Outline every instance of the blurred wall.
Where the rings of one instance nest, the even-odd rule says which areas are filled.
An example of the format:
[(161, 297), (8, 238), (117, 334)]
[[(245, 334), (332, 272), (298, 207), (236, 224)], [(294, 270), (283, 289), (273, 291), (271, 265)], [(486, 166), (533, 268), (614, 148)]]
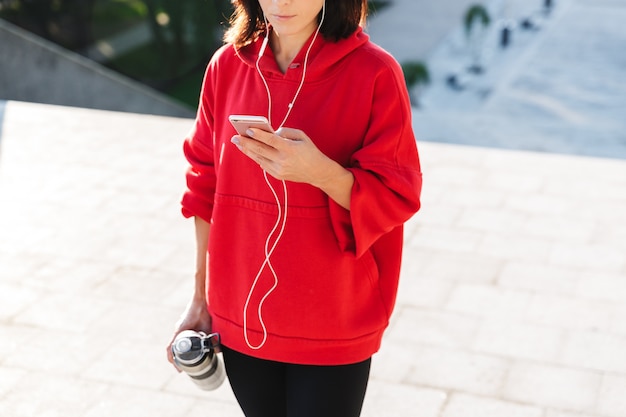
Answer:
[(89, 108), (180, 117), (194, 117), (193, 111), (162, 94), (118, 74), (77, 54), (70, 52), (0, 19), (0, 100), (15, 100)]

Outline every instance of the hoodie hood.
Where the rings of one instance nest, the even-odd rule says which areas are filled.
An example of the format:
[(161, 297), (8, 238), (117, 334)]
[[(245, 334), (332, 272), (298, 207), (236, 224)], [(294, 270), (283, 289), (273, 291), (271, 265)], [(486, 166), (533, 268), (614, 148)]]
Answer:
[[(347, 38), (335, 42), (325, 39), (320, 33), (317, 37), (309, 55), (306, 77), (308, 81), (315, 81), (325, 76), (332, 71), (334, 66), (355, 50), (369, 41), (369, 37), (360, 26), (354, 33)], [(316, 34), (312, 34), (291, 63), (284, 75), (278, 66), (272, 48), (268, 45), (259, 63), (259, 67), (264, 74), (287, 79), (299, 80), (302, 74), (300, 70), (304, 64), (307, 51)], [(264, 37), (259, 37), (256, 41), (236, 51), (239, 58), (247, 65), (255, 68)]]

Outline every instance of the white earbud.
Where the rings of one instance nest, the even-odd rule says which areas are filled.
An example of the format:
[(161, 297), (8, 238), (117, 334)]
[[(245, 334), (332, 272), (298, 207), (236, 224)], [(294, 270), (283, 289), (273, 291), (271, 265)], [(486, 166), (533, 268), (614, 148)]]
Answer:
[(267, 46), (269, 37), (267, 35), (264, 39), (259, 52), (258, 56), (259, 58), (263, 56), (264, 53)]
[(269, 28), (269, 24), (265, 15), (266, 14), (263, 14), (263, 18), (265, 25), (266, 31), (266, 35), (262, 43), (258, 56), (260, 58), (263, 56), (265, 51), (268, 44), (270, 33)]

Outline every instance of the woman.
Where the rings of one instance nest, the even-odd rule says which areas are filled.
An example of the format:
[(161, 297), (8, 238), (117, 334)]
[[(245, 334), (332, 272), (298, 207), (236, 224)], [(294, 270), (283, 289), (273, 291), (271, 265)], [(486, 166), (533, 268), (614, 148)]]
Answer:
[[(237, 399), (246, 416), (360, 416), (372, 357), (379, 347), (395, 301), (401, 260), (403, 224), (420, 208), (421, 172), (411, 121), (410, 105), (400, 66), (391, 56), (368, 40), (361, 27), (368, 9), (366, 0), (234, 0), (235, 11), (224, 47), (217, 51), (207, 68), (197, 118), (183, 148), (190, 165), (187, 175), (188, 188), (181, 203), (184, 216), (195, 218), (197, 249), (195, 291), (174, 333), (187, 329), (220, 332), (226, 372)], [(231, 114), (266, 115), (276, 133), (254, 128), (239, 136), (228, 121)]]

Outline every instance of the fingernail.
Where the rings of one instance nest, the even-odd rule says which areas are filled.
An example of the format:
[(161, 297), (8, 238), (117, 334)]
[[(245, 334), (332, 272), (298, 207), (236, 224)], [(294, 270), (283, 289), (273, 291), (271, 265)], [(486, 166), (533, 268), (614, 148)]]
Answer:
[(255, 136), (254, 135), (254, 133), (251, 129), (247, 129), (249, 130), (246, 130), (246, 134), (251, 137)]
[(240, 143), (239, 139), (235, 136), (231, 138), (231, 143), (235, 144), (236, 145), (240, 145)]

